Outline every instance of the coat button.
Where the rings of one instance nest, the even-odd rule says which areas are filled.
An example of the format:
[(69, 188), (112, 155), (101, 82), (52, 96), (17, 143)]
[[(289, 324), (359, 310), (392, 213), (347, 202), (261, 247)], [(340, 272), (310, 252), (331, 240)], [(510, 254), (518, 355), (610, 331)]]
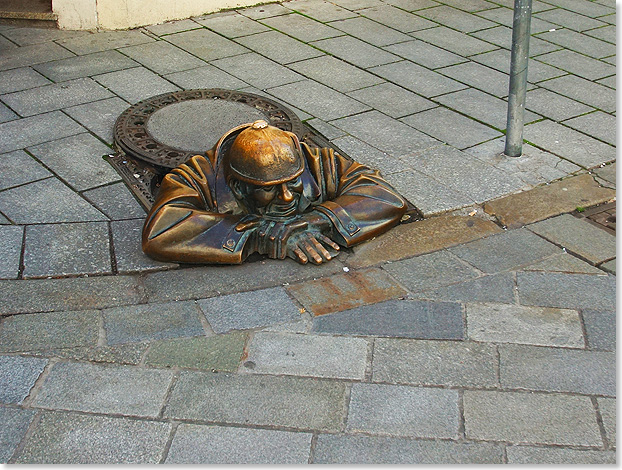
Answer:
[(235, 241), (232, 239), (228, 239), (226, 242), (226, 246), (231, 248), (232, 247), (235, 245)]

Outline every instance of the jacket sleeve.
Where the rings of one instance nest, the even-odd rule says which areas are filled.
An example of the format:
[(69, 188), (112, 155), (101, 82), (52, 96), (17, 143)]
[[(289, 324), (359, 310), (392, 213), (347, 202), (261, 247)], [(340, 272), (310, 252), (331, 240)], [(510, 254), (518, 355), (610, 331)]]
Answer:
[(398, 224), (407, 209), (406, 201), (380, 176), (378, 171), (335, 153), (332, 148), (314, 149), (302, 144), (304, 152), (308, 155), (310, 169), (322, 187), (322, 192), (325, 196), (324, 201), (314, 208), (329, 218), (333, 225), (337, 242), (348, 247), (369, 239), (381, 234)]
[(142, 235), (142, 246), (144, 253), (157, 260), (187, 263), (212, 263), (235, 264), (243, 262), (243, 249), (249, 234), (248, 232), (236, 232), (235, 227), (242, 219), (244, 215), (218, 214), (215, 190), (215, 176), (210, 163), (206, 158), (198, 155), (165, 176), (154, 204), (146, 219)]

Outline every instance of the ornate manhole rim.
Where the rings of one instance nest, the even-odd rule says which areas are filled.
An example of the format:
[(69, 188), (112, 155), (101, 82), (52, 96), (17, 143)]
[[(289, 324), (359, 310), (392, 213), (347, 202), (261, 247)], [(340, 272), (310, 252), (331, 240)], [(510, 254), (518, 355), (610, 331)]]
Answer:
[(129, 155), (163, 168), (174, 168), (183, 163), (195, 155), (204, 153), (207, 149), (201, 149), (194, 151), (187, 151), (172, 147), (156, 140), (149, 132), (147, 128), (149, 118), (159, 110), (169, 105), (191, 100), (208, 99), (240, 103), (253, 107), (263, 113), (270, 124), (281, 129), (292, 132), (301, 138), (305, 131), (303, 124), (294, 112), (281, 104), (263, 96), (251, 93), (215, 88), (210, 89), (196, 89), (165, 93), (141, 101), (131, 106), (117, 118), (114, 128), (114, 142), (119, 149)]

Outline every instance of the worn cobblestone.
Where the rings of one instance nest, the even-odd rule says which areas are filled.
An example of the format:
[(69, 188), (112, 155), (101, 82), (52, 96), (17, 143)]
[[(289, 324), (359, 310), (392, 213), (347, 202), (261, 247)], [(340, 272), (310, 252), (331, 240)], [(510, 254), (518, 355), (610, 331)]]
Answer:
[(0, 463), (7, 463), (17, 448), (22, 438), (26, 432), (35, 414), (35, 410), (19, 408), (10, 408), (0, 407)]
[(43, 371), (48, 361), (44, 359), (18, 356), (0, 356), (0, 402), (7, 404), (21, 404), (29, 394), (37, 379)]

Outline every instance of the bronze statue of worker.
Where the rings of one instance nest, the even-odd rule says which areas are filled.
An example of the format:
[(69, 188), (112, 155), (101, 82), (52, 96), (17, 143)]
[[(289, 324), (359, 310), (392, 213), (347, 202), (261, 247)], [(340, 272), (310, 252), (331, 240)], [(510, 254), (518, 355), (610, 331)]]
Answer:
[(376, 171), (341, 155), (329, 148), (312, 148), (298, 140), (295, 134), (271, 126), (262, 120), (239, 126), (227, 132), (205, 156), (196, 155), (166, 175), (145, 222), (142, 238), (142, 246), (145, 253), (158, 260), (185, 263), (239, 264), (254, 252), (276, 259), (291, 258), (303, 264), (310, 262), (320, 264), (330, 260), (341, 247), (349, 247), (379, 235), (397, 224), (407, 208), (406, 203)]

